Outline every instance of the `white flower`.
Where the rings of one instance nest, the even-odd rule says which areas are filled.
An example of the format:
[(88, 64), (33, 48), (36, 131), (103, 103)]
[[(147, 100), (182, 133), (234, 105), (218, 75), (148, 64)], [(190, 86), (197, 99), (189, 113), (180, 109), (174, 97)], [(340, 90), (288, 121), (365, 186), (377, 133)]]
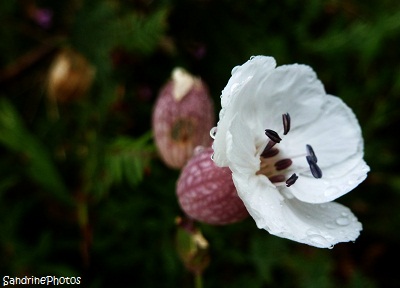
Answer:
[(277, 67), (274, 58), (257, 55), (244, 64), (233, 69), (231, 77), (221, 96), (222, 107), (217, 128), (212, 130), (214, 154), (213, 159), (218, 166), (231, 168), (234, 183), (240, 197), (259, 228), (265, 229), (272, 234), (317, 247), (328, 248), (339, 242), (355, 241), (362, 229), (362, 225), (347, 207), (331, 201), (352, 190), (365, 179), (369, 168), (363, 160), (363, 141), (359, 124), (352, 110), (337, 97), (327, 95), (322, 84), (309, 66), (295, 64)]

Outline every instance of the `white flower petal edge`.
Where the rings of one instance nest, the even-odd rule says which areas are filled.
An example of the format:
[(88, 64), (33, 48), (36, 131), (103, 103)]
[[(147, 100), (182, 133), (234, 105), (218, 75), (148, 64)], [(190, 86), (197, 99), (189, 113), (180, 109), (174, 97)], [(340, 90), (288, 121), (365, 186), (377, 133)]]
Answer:
[[(351, 241), (356, 239), (363, 228), (349, 209), (337, 203), (329, 202), (350, 191), (366, 178), (369, 168), (363, 160), (363, 142), (360, 128), (354, 113), (339, 98), (327, 95), (321, 83), (312, 69), (304, 65), (286, 65), (275, 68), (277, 62), (271, 57), (258, 56), (252, 58), (244, 64), (233, 69), (231, 78), (222, 93), (221, 100), (222, 107), (213, 146), (215, 163), (220, 166), (229, 166), (238, 193), (259, 228), (265, 229), (272, 234), (317, 247), (328, 248), (339, 242)], [(291, 129), (280, 143), (273, 147), (280, 153), (276, 156), (260, 157), (270, 139), (264, 133), (264, 129), (272, 129), (282, 136), (282, 116), (285, 112), (289, 114), (291, 119)], [(318, 159), (314, 164), (322, 169), (322, 177), (310, 172), (310, 164), (305, 160), (307, 143), (315, 148)], [(299, 177), (295, 183), (286, 188), (285, 182), (295, 172)], [(275, 168), (280, 160), (291, 162), (282, 169)]]
[(354, 241), (359, 235), (362, 228), (361, 224), (347, 207), (337, 203), (331, 202), (320, 204), (311, 204), (302, 202), (294, 198), (290, 199), (283, 197), (276, 189), (272, 188), (265, 177), (257, 176), (248, 177), (237, 173), (232, 176), (239, 194), (250, 214), (256, 222), (258, 228), (267, 230), (271, 234), (309, 245), (321, 248), (332, 248), (336, 243), (343, 242)]
[[(249, 82), (256, 83), (260, 80), (259, 76), (267, 77), (268, 77), (269, 73), (273, 73), (276, 63), (275, 59), (271, 57), (263, 57), (257, 56), (251, 59), (257, 61), (248, 61), (241, 66), (238, 66), (232, 69), (232, 76), (228, 82), (228, 83), (222, 92), (221, 99), (221, 110), (219, 114), (220, 122), (219, 120), (217, 134), (224, 135), (230, 123), (230, 119), (234, 116), (236, 108), (230, 109), (231, 106), (236, 107), (242, 106), (252, 98), (254, 93), (253, 88), (254, 85), (247, 85)], [(213, 158), (215, 163), (220, 166), (229, 166), (226, 157), (226, 143), (224, 137), (216, 137), (213, 146), (215, 152)], [(257, 73), (257, 69), (261, 69), (265, 72), (263, 74)], [(227, 121), (222, 121), (223, 119), (227, 119)], [(258, 76), (255, 79), (254, 76)]]

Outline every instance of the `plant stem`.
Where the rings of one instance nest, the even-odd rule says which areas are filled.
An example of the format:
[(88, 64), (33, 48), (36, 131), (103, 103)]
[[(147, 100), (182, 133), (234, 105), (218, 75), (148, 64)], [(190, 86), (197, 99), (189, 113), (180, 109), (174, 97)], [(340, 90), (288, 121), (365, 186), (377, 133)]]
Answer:
[(202, 274), (201, 272), (198, 272), (194, 274), (195, 286), (195, 288), (201, 288), (203, 287), (203, 283)]

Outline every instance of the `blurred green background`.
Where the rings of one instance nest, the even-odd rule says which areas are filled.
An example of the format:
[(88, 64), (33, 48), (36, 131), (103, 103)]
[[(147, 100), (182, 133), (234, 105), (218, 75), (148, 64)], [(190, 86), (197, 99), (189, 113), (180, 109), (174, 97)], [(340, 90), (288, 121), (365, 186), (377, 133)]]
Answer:
[[(252, 219), (228, 226), (217, 227), (201, 224), (201, 229), (210, 246), (211, 261), (203, 276), (204, 287), (400, 287), (398, 267), (400, 234), (400, 162), (398, 129), (400, 122), (400, 2), (395, 0), (350, 1), (284, 0), (280, 1), (142, 0), (61, 0), (57, 1), (11, 0), (0, 3), (0, 275), (19, 276), (82, 276), (83, 287), (193, 287), (193, 276), (184, 267), (177, 254), (175, 245), (176, 217), (182, 215), (175, 194), (175, 185), (179, 172), (167, 168), (159, 159), (151, 134), (151, 113), (158, 92), (175, 66), (180, 66), (203, 79), (209, 86), (218, 114), (220, 93), (229, 79), (231, 69), (258, 54), (274, 56), (279, 64), (302, 63), (313, 66), (329, 94), (338, 95), (355, 111), (362, 128), (365, 141), (365, 159), (372, 169), (366, 181), (337, 201), (351, 208), (363, 224), (364, 230), (355, 243), (340, 243), (331, 250), (318, 249), (273, 236), (257, 229)], [(55, 103), (48, 96), (48, 75), (53, 59), (66, 47), (84, 57), (79, 60), (97, 71), (89, 88), (75, 91), (76, 98)], [(76, 78), (90, 79), (85, 71)]]

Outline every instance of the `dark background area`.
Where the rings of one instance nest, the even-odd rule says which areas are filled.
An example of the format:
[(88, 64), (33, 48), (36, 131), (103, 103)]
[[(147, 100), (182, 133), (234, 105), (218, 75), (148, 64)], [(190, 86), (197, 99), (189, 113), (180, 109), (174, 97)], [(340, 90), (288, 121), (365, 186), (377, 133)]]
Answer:
[[(210, 246), (211, 261), (203, 276), (204, 287), (400, 287), (400, 279), (396, 263), (400, 256), (400, 168), (398, 128), (400, 124), (400, 1), (323, 0), (285, 1), (136, 0), (36, 1), (1, 1), (0, 11), (0, 274), (12, 276), (82, 276), (83, 287), (193, 287), (192, 275), (184, 267), (177, 255), (175, 244), (176, 225), (175, 218), (182, 215), (175, 194), (175, 185), (180, 171), (170, 169), (159, 160), (151, 132), (151, 114), (158, 92), (169, 78), (173, 68), (180, 66), (203, 79), (208, 85), (214, 102), (216, 117), (220, 108), (219, 97), (230, 76), (231, 68), (258, 54), (273, 56), (279, 64), (302, 63), (313, 67), (329, 93), (341, 97), (355, 112), (362, 128), (365, 142), (365, 158), (371, 169), (368, 179), (353, 191), (337, 200), (352, 210), (363, 224), (363, 231), (355, 243), (342, 243), (329, 250), (319, 249), (276, 237), (257, 229), (252, 219), (226, 226), (199, 225)], [(65, 49), (81, 55), (77, 62), (96, 71), (92, 83), (87, 69), (80, 69), (76, 78), (90, 84), (86, 90), (83, 86), (64, 100), (54, 101), (49, 96), (49, 71), (52, 61)]]

